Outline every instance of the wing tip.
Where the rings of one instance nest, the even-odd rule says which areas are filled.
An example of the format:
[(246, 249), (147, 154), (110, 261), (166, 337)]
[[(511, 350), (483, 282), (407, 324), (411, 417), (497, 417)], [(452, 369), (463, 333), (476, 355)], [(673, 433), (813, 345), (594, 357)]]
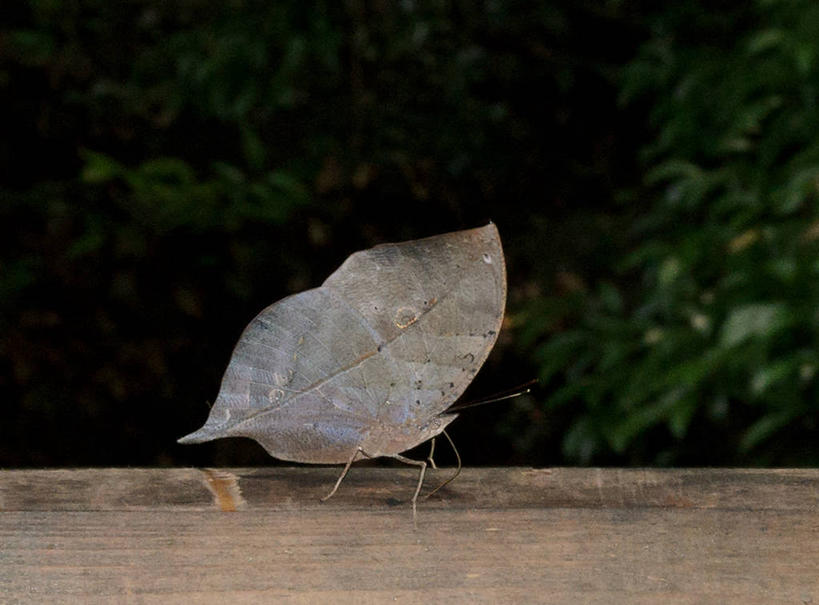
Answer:
[(214, 436), (210, 430), (206, 429), (206, 427), (203, 427), (198, 430), (193, 432), (178, 439), (176, 443), (183, 444), (193, 444), (205, 442), (214, 439)]

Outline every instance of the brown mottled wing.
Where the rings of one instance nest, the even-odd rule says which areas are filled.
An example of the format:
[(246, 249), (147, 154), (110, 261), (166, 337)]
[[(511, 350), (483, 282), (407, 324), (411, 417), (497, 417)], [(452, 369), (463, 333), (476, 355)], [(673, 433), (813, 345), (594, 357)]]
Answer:
[(346, 462), (358, 446), (372, 455), (391, 455), (410, 448), (440, 431), (429, 424), (460, 396), (488, 355), (500, 330), (505, 302), (505, 265), (499, 237), (494, 224), (484, 227), (395, 244), (387, 244), (353, 254), (320, 287), (284, 299), (263, 310), (244, 331), (229, 363), (219, 395), (204, 427), (182, 440), (193, 443), (227, 436), (248, 436), (260, 442), (272, 456), (292, 461), (321, 463)]

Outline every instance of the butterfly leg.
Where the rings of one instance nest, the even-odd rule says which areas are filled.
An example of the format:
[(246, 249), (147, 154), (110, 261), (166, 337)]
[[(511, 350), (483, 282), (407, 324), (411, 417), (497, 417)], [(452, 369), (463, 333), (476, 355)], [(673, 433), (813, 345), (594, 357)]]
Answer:
[(437, 470), (437, 466), (434, 461), (433, 456), (435, 448), (435, 439), (434, 436), (431, 440), (431, 447), (430, 452), (427, 458), (429, 464), (432, 468)]
[(327, 500), (335, 494), (341, 483), (347, 474), (352, 464), (360, 455), (364, 457), (371, 457), (359, 446), (347, 462), (342, 472), (331, 491), (321, 499), (322, 502)]
[[(457, 468), (453, 475), (446, 480), (425, 496), (425, 499), (427, 499), (456, 478), (460, 474), (462, 467), (461, 459), (458, 451), (453, 441), (445, 430), (442, 432), (449, 442), (455, 454), (457, 462)], [(430, 457), (431, 459), (432, 452), (431, 451)]]
[(417, 466), (420, 468), (419, 478), (416, 489), (411, 500), (412, 504), (413, 518), (413, 524), (416, 525), (417, 509), (417, 500), (422, 486), (427, 466), (427, 462), (425, 461), (414, 460), (403, 456), (399, 454), (392, 455), (392, 457), (406, 464)]

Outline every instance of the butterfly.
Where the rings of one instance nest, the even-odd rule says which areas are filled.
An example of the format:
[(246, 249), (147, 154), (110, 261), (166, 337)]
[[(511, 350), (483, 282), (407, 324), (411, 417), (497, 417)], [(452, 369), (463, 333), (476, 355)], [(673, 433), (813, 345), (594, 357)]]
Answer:
[(384, 244), (352, 254), (320, 287), (291, 295), (262, 310), (244, 330), (234, 350), (206, 423), (198, 430), (178, 440), (182, 443), (198, 443), (225, 437), (248, 437), (259, 442), (272, 457), (300, 463), (345, 464), (344, 470), (327, 498), (333, 495), (355, 459), (389, 457), (420, 467), (420, 476), (412, 501), (414, 515), (428, 462), (405, 458), (401, 453), (438, 436), (458, 415), (447, 411), (474, 378), (495, 343), (503, 321), (506, 293), (505, 261), (497, 228), (491, 223), (483, 227), (403, 242)]

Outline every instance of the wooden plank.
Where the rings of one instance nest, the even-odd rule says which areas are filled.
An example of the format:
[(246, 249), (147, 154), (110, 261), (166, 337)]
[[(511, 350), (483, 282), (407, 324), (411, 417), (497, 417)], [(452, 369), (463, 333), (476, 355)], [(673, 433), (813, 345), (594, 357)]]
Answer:
[[(408, 502), (416, 478), (412, 469), (354, 468), (336, 496), (323, 504), (317, 499), (330, 489), (339, 469), (304, 467), (252, 469), (107, 469), (0, 471), (0, 603), (142, 603), (375, 602), (429, 603), (437, 599), (473, 603), (819, 603), (819, 470), (687, 469), (468, 469), (438, 497), (419, 503), (418, 527), (414, 529)], [(434, 472), (429, 486), (449, 471)]]

